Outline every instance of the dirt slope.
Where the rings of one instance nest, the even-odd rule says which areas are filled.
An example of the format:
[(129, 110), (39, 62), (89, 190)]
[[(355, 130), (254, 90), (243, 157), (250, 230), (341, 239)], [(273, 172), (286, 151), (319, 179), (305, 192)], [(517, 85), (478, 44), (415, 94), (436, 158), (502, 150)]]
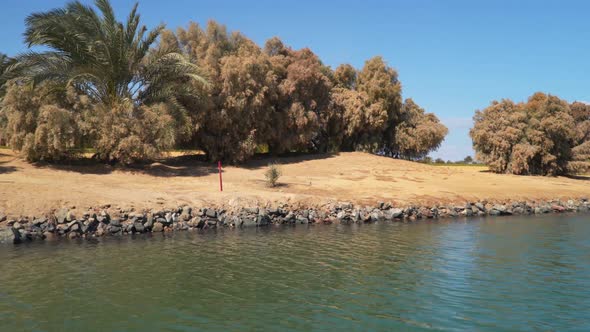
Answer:
[(170, 207), (185, 204), (197, 206), (230, 202), (247, 205), (257, 201), (286, 201), (308, 203), (320, 203), (332, 201), (348, 201), (365, 204), (373, 204), (379, 201), (389, 201), (400, 204), (411, 203), (430, 203), (461, 202), (478, 199), (540, 199), (590, 196), (590, 178), (540, 177), (531, 177), (491, 174), (481, 167), (432, 166), (360, 153), (280, 158), (277, 162), (282, 164), (283, 175), (280, 179), (281, 185), (276, 188), (266, 188), (264, 180), (264, 170), (271, 159), (257, 160), (241, 167), (224, 167), (224, 192), (219, 192), (216, 165), (197, 161), (189, 157), (171, 158), (140, 169), (124, 170), (96, 164), (74, 165), (31, 165), (20, 160), (7, 150), (0, 150), (0, 212), (29, 215), (46, 211), (60, 206), (75, 206), (81, 208), (106, 204), (138, 208), (162, 206)]

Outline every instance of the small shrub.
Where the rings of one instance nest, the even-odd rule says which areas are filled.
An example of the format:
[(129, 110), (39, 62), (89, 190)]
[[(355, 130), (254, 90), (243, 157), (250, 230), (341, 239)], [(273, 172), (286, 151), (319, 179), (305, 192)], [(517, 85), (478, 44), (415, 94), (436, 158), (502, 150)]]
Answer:
[(282, 174), (280, 166), (276, 164), (272, 163), (270, 164), (269, 164), (267, 169), (265, 172), (265, 176), (267, 183), (268, 187), (275, 187), (279, 178)]

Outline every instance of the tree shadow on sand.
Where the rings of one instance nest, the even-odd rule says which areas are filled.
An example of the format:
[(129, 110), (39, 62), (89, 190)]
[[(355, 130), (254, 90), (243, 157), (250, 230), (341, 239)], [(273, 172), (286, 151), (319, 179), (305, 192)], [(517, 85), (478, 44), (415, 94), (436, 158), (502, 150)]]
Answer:
[(585, 181), (590, 181), (590, 175), (567, 175), (564, 177), (571, 179)]
[[(570, 179), (584, 181), (590, 181), (590, 175), (561, 175), (564, 177)], [(478, 172), (482, 173), (486, 173), (502, 175), (504, 173), (495, 173), (487, 169), (485, 170), (481, 170)], [(555, 178), (555, 176), (547, 176), (547, 178)], [(527, 175), (519, 175), (522, 176), (529, 176)], [(534, 175), (537, 176), (539, 175)]]
[[(4, 165), (14, 160), (14, 157), (13, 159), (4, 161), (0, 161), (0, 174), (5, 174), (14, 172), (18, 170), (18, 167), (17, 167), (10, 165)], [(11, 156), (6, 154), (0, 153), (0, 157), (11, 157)]]
[(257, 154), (254, 158), (243, 164), (236, 166), (241, 168), (250, 169), (255, 169), (266, 168), (269, 164), (275, 162), (281, 165), (287, 165), (296, 164), (304, 162), (316, 160), (320, 160), (332, 158), (338, 156), (338, 153), (307, 154), (305, 153), (288, 153), (275, 156), (268, 154)]
[(83, 174), (104, 175), (110, 174), (116, 171), (132, 174), (143, 174), (160, 177), (187, 176), (204, 176), (217, 171), (215, 167), (210, 163), (206, 163), (201, 160), (200, 156), (192, 155), (185, 156), (171, 157), (149, 163), (126, 165), (111, 165), (100, 162), (91, 158), (81, 158), (58, 163), (37, 162), (32, 165), (38, 168), (44, 168)]
[[(127, 172), (131, 174), (144, 174), (157, 177), (174, 177), (178, 176), (187, 177), (195, 177), (204, 176), (218, 172), (217, 163), (213, 163), (206, 160), (205, 156), (201, 154), (189, 154), (164, 158), (150, 163), (139, 164), (135, 164), (127, 166), (105, 164), (90, 158), (81, 158), (60, 163), (52, 163), (40, 162), (32, 164), (36, 167), (41, 168), (46, 168), (83, 174), (93, 174), (98, 175), (109, 174), (115, 171), (123, 172)], [(252, 160), (240, 165), (222, 165), (225, 166), (232, 166), (248, 169), (258, 169), (267, 167), (269, 163), (278, 161), (280, 165), (294, 164), (307, 161), (324, 159), (336, 156), (336, 154), (288, 154), (275, 157), (265, 154), (255, 155)]]
[(4, 163), (0, 163), (0, 174), (5, 174), (14, 172), (18, 170), (18, 168), (14, 166), (5, 166), (1, 165)]

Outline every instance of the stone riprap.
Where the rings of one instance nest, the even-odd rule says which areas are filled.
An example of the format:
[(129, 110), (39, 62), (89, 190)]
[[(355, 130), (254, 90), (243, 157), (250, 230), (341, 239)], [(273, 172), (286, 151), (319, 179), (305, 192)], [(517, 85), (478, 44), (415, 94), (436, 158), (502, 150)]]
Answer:
[(590, 211), (590, 201), (586, 198), (565, 200), (502, 202), (479, 201), (453, 205), (397, 207), (393, 204), (381, 202), (374, 206), (356, 206), (351, 203), (336, 203), (313, 207), (305, 207), (286, 204), (280, 204), (251, 207), (217, 207), (195, 208), (184, 206), (178, 208), (143, 211), (106, 206), (88, 209), (64, 208), (57, 209), (43, 216), (14, 218), (0, 212), (0, 243), (19, 243), (33, 240), (63, 238), (73, 239), (132, 234), (203, 230), (214, 228), (264, 227), (271, 225), (339, 224), (368, 223), (381, 221), (400, 222), (411, 222), (424, 219), (457, 218), (461, 217), (523, 215)]

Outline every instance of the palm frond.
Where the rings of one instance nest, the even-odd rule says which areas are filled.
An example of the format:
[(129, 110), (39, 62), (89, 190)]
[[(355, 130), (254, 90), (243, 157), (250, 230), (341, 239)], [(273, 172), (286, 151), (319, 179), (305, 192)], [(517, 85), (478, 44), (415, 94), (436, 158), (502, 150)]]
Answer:
[(150, 101), (173, 98), (175, 91), (180, 91), (178, 84), (189, 82), (207, 83), (198, 68), (181, 55), (162, 48), (153, 48), (164, 28), (163, 24), (149, 30), (144, 26), (140, 26), (140, 16), (137, 12), (138, 4), (133, 7), (124, 23), (117, 21), (113, 8), (108, 0), (95, 0), (95, 7), (85, 5), (78, 1), (69, 2), (64, 8), (31, 14), (26, 20), (25, 40), (29, 46), (39, 45), (47, 47), (50, 51), (42, 52), (29, 52), (18, 56), (19, 74), (36, 83), (49, 80), (65, 85), (75, 85), (86, 91), (88, 95), (104, 104), (135, 98), (134, 103), (139, 104)]

